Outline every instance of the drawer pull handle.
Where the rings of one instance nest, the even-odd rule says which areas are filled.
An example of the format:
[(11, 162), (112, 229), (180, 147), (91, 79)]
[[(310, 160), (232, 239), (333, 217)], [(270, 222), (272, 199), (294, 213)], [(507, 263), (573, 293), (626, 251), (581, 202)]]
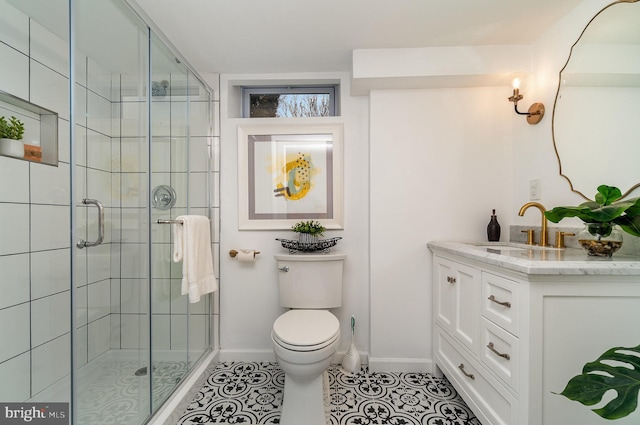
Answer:
[(511, 303), (508, 301), (500, 301), (496, 299), (494, 295), (491, 295), (487, 298), (491, 301), (500, 305), (504, 306), (508, 308), (511, 308)]
[(472, 374), (467, 373), (464, 369), (464, 364), (461, 363), (458, 367), (466, 377), (471, 378), (469, 379), (475, 380), (475, 376)]
[(447, 276), (447, 282), (452, 284), (456, 282), (456, 278), (455, 277)]
[(497, 351), (494, 347), (493, 341), (488, 343), (487, 348), (497, 355), (506, 359), (506, 360), (510, 360), (510, 355), (506, 353), (501, 353)]

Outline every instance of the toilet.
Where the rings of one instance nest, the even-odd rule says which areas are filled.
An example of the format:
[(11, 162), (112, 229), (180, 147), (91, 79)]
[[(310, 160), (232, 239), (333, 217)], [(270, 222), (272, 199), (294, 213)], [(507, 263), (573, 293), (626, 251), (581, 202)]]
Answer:
[(275, 357), (285, 375), (284, 396), (280, 421), (280, 425), (326, 425), (324, 401), (324, 387), (323, 374), (330, 364), (340, 343), (340, 322), (328, 309), (340, 307), (342, 303), (342, 281), (344, 254), (276, 254), (279, 279), (279, 291), (280, 305), (290, 309), (275, 320), (272, 331), (272, 340)]

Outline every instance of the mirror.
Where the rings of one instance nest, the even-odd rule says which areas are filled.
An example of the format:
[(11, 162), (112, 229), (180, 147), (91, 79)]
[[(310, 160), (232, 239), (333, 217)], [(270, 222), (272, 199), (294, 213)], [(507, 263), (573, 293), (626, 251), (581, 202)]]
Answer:
[(596, 193), (598, 185), (605, 184), (619, 187), (625, 196), (640, 185), (640, 174), (638, 170), (640, 149), (640, 0), (622, 0), (607, 6), (592, 19), (572, 48), (567, 62), (561, 71), (552, 120), (553, 141), (560, 168), (560, 175), (567, 179), (573, 191), (587, 199)]

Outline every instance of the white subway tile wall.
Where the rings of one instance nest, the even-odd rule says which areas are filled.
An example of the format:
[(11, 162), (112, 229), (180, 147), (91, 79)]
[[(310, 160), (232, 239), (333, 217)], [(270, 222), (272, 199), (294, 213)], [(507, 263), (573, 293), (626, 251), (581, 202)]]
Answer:
[[(0, 241), (0, 265), (3, 294), (0, 304), (0, 383), (0, 399), (4, 401), (25, 401), (70, 373), (70, 318), (69, 177), (68, 148), (59, 149), (61, 162), (57, 167), (0, 157)], [(5, 2), (0, 0), (0, 60), (3, 64), (0, 71), (0, 90), (60, 113), (59, 134), (62, 145), (68, 144), (68, 78), (66, 74), (68, 56), (66, 44), (37, 23)], [(34, 127), (33, 117), (20, 115), (28, 129)], [(32, 142), (31, 132), (25, 131), (24, 142)]]
[(45, 343), (63, 335), (69, 332), (70, 316), (71, 310), (69, 290), (50, 296), (32, 300), (31, 305), (31, 345), (34, 347)]
[(29, 267), (29, 254), (13, 254), (15, 255), (0, 256), (0, 270), (2, 270), (2, 277), (3, 287), (2, 296), (0, 299), (0, 309), (15, 305), (29, 302), (30, 297), (29, 290), (29, 277), (25, 272)]
[(66, 333), (58, 338), (52, 340), (38, 347), (33, 348), (31, 355), (32, 359), (32, 394), (37, 394), (48, 387), (53, 383), (69, 375), (70, 371), (70, 334)]
[(111, 322), (109, 316), (105, 316), (89, 323), (87, 335), (88, 339), (87, 350), (87, 361), (90, 361), (98, 357), (110, 349), (110, 340)]
[(0, 340), (5, 341), (11, 341), (11, 344), (4, 344), (0, 345), (0, 359), (5, 360), (9, 359), (19, 354), (29, 350), (30, 344), (30, 307), (28, 303), (24, 303), (0, 310), (0, 323), (7, 324), (11, 324), (11, 326), (4, 326), (0, 327)]
[(68, 77), (69, 62), (68, 43), (56, 36), (52, 36), (51, 32), (34, 20), (30, 20), (30, 49), (31, 59), (43, 64), (62, 75)]
[[(76, 251), (70, 240), (70, 152), (68, 43), (5, 1), (0, 0), (0, 89), (58, 113), (58, 167), (0, 157), (0, 266), (3, 289), (0, 308), (0, 401), (22, 401), (33, 398), (61, 379), (70, 380), (71, 314), (75, 321), (74, 349), (78, 367), (112, 349), (148, 348), (148, 303), (152, 303), (153, 344), (155, 349), (188, 351), (191, 363), (206, 349), (212, 324), (218, 322), (218, 297), (204, 297), (200, 303), (189, 305), (180, 292), (181, 264), (171, 263), (172, 226), (152, 225), (151, 301), (149, 297), (149, 276), (147, 204), (149, 197), (146, 169), (149, 163), (145, 138), (148, 126), (146, 94), (138, 82), (139, 75), (114, 75), (93, 58), (76, 56), (75, 140), (75, 200), (78, 239), (92, 240), (97, 237), (97, 213), (94, 207), (76, 206), (86, 196), (100, 200), (105, 207), (105, 240), (101, 246)], [(170, 81), (170, 96), (152, 100), (152, 185), (169, 184), (178, 192), (177, 206), (167, 211), (152, 210), (153, 219), (189, 214), (212, 215), (212, 243), (216, 265), (219, 258), (219, 127), (210, 125), (211, 115), (217, 123), (219, 106), (210, 104), (202, 89), (197, 102), (185, 102), (195, 83), (190, 73), (154, 74), (153, 79)], [(75, 312), (71, 310), (71, 274), (69, 267), (72, 248), (77, 258), (73, 274)], [(219, 341), (215, 324), (213, 341)], [(215, 314), (211, 323), (208, 316), (210, 309)]]
[(31, 376), (31, 354), (27, 352), (0, 363), (0, 377), (7, 383), (11, 383), (11, 385), (4, 385), (0, 386), (0, 400), (27, 400), (30, 396), (30, 380), (24, 379)]
[[(58, 293), (69, 290), (69, 278), (70, 250), (67, 248), (58, 250), (37, 251), (31, 253), (31, 298), (36, 299), (49, 296)], [(26, 267), (20, 272), (25, 275), (24, 271), (30, 268)], [(27, 281), (25, 286), (28, 291), (29, 285)]]
[[(30, 96), (27, 100), (35, 104), (58, 113), (60, 119), (69, 120), (69, 83), (68, 76), (62, 75), (43, 64), (32, 59), (30, 62), (30, 67), (29, 72), (31, 77), (29, 83), (29, 90)], [(51, 37), (56, 37), (52, 34)]]
[[(17, 96), (26, 99), (29, 95), (29, 82), (27, 77), (29, 72), (29, 58), (19, 51), (6, 44), (0, 43), (0, 59), (3, 65), (0, 69), (0, 89), (13, 93)], [(6, 25), (6, 21), (1, 20), (2, 25)], [(4, 14), (0, 19), (7, 18)]]

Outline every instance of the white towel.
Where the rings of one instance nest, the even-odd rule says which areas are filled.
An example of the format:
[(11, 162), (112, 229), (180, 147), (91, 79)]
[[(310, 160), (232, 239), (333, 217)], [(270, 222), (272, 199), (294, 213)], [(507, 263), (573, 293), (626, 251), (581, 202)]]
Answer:
[(209, 219), (204, 216), (186, 215), (175, 218), (183, 224), (174, 224), (174, 243), (173, 262), (183, 262), (183, 274), (181, 290), (182, 295), (188, 295), (190, 303), (197, 303), (202, 295), (216, 291), (218, 287), (214, 272), (211, 248), (210, 227)]

